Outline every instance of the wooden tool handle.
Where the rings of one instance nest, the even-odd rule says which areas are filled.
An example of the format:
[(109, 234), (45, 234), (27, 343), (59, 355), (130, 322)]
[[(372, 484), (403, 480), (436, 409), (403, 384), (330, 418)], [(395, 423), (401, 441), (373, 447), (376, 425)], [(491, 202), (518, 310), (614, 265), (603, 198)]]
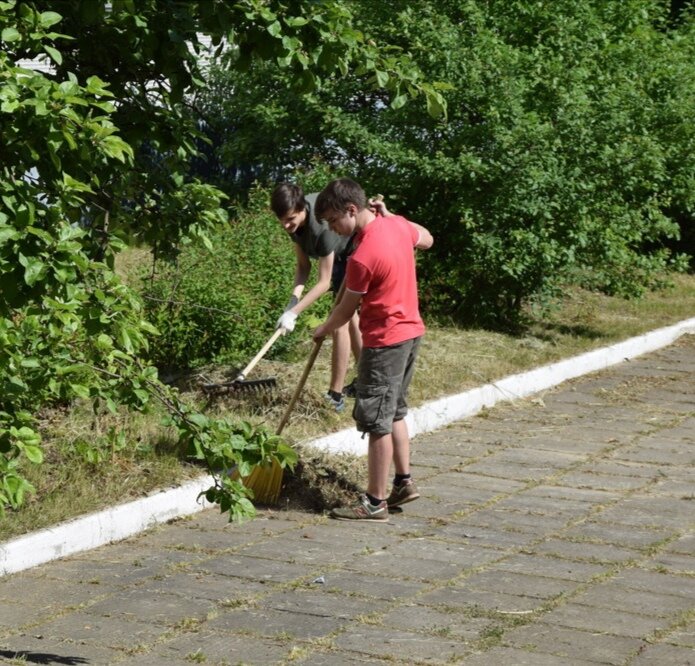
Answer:
[(277, 436), (281, 434), (297, 401), (312, 368), (317, 357), (323, 342), (323, 337), (315, 342), (314, 347), (308, 359), (302, 375), (293, 395), (278, 427), (276, 432)]
[(237, 377), (235, 381), (243, 381), (247, 375), (255, 366), (267, 352), (277, 339), (281, 335), (287, 330), (281, 327), (280, 326), (253, 359), (248, 364)]

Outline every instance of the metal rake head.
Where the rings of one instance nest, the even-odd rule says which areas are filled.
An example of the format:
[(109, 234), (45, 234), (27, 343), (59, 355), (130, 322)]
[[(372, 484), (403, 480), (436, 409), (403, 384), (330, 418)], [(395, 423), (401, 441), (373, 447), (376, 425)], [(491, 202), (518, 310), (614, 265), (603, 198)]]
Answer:
[(277, 383), (275, 377), (259, 379), (252, 380), (238, 379), (229, 382), (219, 383), (210, 383), (202, 385), (203, 391), (213, 393), (221, 393), (225, 392), (234, 393), (256, 393), (274, 389)]

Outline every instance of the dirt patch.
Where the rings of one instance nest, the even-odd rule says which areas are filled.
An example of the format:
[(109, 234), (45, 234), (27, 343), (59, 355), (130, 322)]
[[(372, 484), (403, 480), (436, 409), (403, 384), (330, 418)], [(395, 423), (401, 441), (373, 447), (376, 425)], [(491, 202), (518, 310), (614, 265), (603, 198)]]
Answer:
[(298, 449), (299, 461), (293, 472), (285, 472), (280, 500), (280, 505), (284, 508), (321, 513), (334, 507), (354, 501), (355, 495), (363, 490), (367, 474), (366, 458), (344, 454), (329, 454), (312, 448), (304, 447)]

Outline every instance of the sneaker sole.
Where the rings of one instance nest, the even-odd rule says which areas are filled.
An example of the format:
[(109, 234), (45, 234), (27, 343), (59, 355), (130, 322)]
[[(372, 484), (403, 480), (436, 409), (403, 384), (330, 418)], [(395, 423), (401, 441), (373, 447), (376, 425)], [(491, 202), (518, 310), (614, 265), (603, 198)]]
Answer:
[(384, 523), (389, 522), (388, 516), (381, 518), (352, 518), (342, 517), (330, 515), (331, 519), (350, 522), (363, 522), (380, 523)]
[(391, 504), (386, 505), (389, 508), (395, 508), (415, 500), (419, 498), (421, 494), (417, 493), (416, 494), (410, 495), (401, 500)]

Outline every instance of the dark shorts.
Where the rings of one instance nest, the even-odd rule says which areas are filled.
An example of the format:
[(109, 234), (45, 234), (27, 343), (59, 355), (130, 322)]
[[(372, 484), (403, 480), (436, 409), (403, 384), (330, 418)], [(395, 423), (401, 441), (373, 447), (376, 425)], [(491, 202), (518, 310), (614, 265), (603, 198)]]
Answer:
[(381, 348), (363, 348), (359, 360), (357, 381), (355, 383), (356, 397), (353, 415), (358, 431), (380, 435), (391, 433), (393, 422), (403, 419), (408, 411), (406, 399), (408, 388), (414, 372), (415, 363), (421, 339), (419, 337), (398, 344)]
[(339, 257), (335, 256), (334, 260), (331, 279), (331, 290), (335, 296), (340, 288), (345, 277), (347, 260), (347, 256), (343, 257)]

